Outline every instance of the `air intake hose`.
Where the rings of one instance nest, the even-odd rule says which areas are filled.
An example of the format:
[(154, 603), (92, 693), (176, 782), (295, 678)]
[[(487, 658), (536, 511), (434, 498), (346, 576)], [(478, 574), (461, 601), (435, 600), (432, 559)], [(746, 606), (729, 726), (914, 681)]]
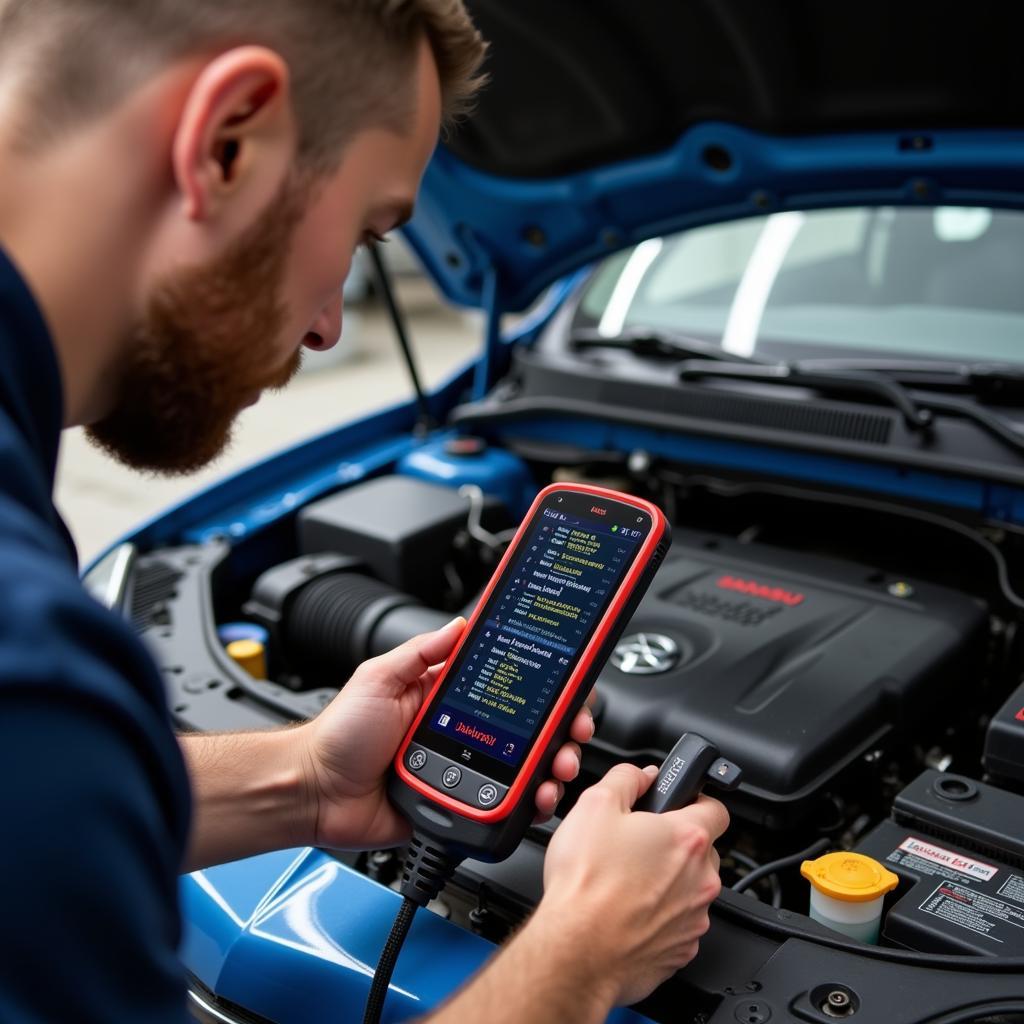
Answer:
[(338, 685), (364, 660), (394, 648), (415, 635), (436, 629), (448, 622), (452, 614), (427, 608), (416, 598), (355, 570), (360, 567), (351, 560), (322, 555), (308, 556), (276, 567), (259, 578), (245, 612), (270, 630), (276, 654), (292, 673), (299, 675), (307, 685)]

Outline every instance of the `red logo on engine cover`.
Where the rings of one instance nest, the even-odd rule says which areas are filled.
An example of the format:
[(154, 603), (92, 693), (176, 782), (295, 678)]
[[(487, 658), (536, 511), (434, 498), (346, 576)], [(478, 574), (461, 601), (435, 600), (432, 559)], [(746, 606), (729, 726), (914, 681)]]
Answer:
[(719, 588), (726, 589), (790, 606), (798, 605), (806, 599), (802, 593), (794, 593), (779, 587), (775, 587), (730, 575), (726, 575), (718, 579), (717, 584)]

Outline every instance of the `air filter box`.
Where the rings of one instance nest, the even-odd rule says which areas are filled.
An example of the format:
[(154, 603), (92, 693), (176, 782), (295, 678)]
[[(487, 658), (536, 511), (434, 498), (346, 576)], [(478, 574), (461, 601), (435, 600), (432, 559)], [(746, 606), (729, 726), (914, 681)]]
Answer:
[[(403, 476), (385, 476), (357, 485), (306, 506), (298, 515), (298, 540), (301, 554), (334, 553), (358, 558), (376, 578), (429, 603), (443, 588), (445, 563), (451, 559), (454, 539), (468, 521), (470, 502), (451, 488)], [(499, 500), (487, 498), (481, 524), (489, 530), (501, 530), (509, 525), (509, 517)]]

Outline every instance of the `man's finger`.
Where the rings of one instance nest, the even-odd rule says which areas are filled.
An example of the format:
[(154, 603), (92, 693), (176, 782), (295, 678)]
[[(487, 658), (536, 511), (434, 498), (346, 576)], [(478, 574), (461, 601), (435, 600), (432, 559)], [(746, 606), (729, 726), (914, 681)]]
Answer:
[(538, 787), (535, 800), (539, 816), (546, 819), (552, 816), (564, 792), (564, 788), (557, 782), (553, 780), (547, 780)]
[(583, 744), (589, 742), (593, 737), (595, 730), (595, 725), (593, 717), (589, 707), (585, 707), (577, 714), (570, 728), (570, 735), (572, 739), (578, 743)]
[(656, 778), (658, 768), (642, 770), (631, 764), (620, 764), (611, 768), (601, 780), (594, 787), (611, 793), (623, 811), (628, 811)]
[(575, 743), (567, 743), (557, 752), (552, 765), (552, 773), (556, 779), (565, 782), (573, 781), (578, 774), (581, 766), (581, 752), (579, 746)]
[(466, 620), (460, 616), (438, 630), (416, 636), (389, 652), (364, 662), (353, 678), (360, 677), (372, 679), (376, 683), (400, 690), (418, 681), (428, 669), (446, 660), (465, 629)]
[(675, 815), (685, 815), (689, 823), (705, 829), (711, 835), (712, 840), (716, 840), (727, 830), (730, 820), (728, 812), (721, 802), (702, 793), (694, 803), (669, 813)]

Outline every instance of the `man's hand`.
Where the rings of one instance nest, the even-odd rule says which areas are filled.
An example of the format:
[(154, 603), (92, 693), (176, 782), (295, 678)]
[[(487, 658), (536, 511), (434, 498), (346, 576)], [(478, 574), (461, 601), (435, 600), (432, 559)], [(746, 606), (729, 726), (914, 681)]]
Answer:
[(537, 911), (562, 931), (564, 941), (580, 941), (592, 963), (600, 965), (596, 980), (609, 987), (613, 1003), (624, 1005), (638, 1001), (696, 956), (699, 940), (709, 927), (708, 908), (720, 891), (719, 856), (712, 844), (728, 828), (729, 815), (720, 802), (704, 795), (688, 807), (660, 815), (630, 810), (656, 777), (658, 769), (619, 765), (612, 769), (601, 782), (585, 791), (550, 841), (544, 865), (545, 896)]
[(613, 1006), (637, 1002), (696, 955), (699, 939), (709, 928), (708, 907), (720, 891), (719, 858), (712, 844), (728, 827), (728, 813), (719, 802), (703, 796), (692, 806), (660, 815), (630, 810), (656, 777), (658, 769), (618, 765), (583, 795), (551, 839), (544, 864), (545, 895), (531, 919), (484, 969), (430, 1018), (431, 1024), (456, 1024), (468, 1020), (486, 1020), (494, 1024), (559, 1024), (568, 1019), (580, 1024), (601, 1024)]
[[(314, 823), (312, 843), (329, 847), (368, 848), (396, 845), (409, 838), (409, 826), (386, 799), (387, 772), (400, 743), (464, 629), (467, 622), (460, 617), (438, 631), (417, 636), (392, 651), (362, 664), (330, 705), (313, 721), (296, 732), (303, 734), (304, 769)], [(562, 795), (562, 784), (575, 778), (580, 768), (580, 744), (590, 740), (595, 727), (589, 709), (584, 709), (572, 724), (570, 741), (558, 752), (553, 765), (554, 778), (543, 783), (537, 793), (538, 814), (550, 816)]]

